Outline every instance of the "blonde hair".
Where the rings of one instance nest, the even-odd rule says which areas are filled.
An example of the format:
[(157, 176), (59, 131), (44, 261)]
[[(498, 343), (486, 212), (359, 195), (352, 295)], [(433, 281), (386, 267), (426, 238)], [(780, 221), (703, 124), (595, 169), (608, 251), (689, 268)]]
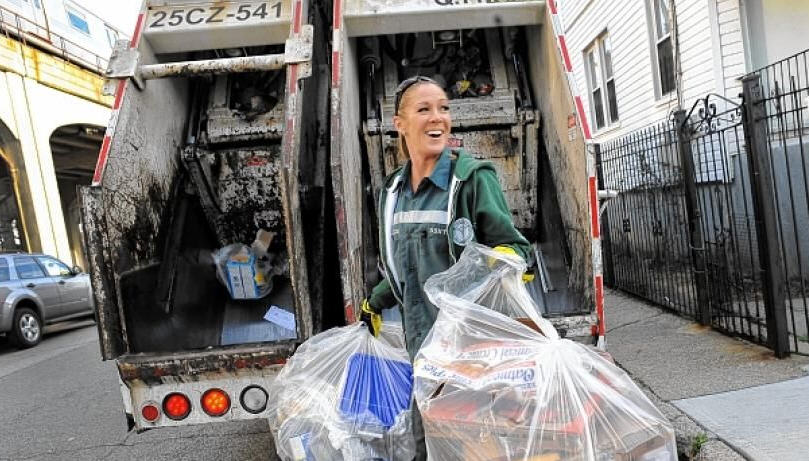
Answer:
[[(444, 92), (444, 90), (436, 81), (426, 80), (421, 80), (407, 87), (400, 96), (397, 112), (394, 116), (398, 116), (402, 110), (402, 108), (407, 106), (412, 96), (411, 90), (416, 87), (428, 84), (434, 85), (439, 88)], [(398, 159), (402, 164), (410, 158), (409, 151), (403, 133), (399, 132), (397, 140), (397, 151)]]

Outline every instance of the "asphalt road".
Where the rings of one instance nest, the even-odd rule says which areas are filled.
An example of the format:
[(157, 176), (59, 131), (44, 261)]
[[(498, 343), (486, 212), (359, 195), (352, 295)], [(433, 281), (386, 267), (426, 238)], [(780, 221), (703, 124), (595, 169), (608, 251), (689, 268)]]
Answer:
[(274, 449), (267, 422), (263, 420), (160, 429), (139, 434), (127, 431), (114, 363), (101, 361), (95, 325), (86, 321), (78, 328), (65, 329), (77, 325), (59, 325), (48, 329), (43, 340), (36, 348), (18, 351), (0, 337), (0, 460), (131, 460), (138, 459), (163, 460), (276, 460)]

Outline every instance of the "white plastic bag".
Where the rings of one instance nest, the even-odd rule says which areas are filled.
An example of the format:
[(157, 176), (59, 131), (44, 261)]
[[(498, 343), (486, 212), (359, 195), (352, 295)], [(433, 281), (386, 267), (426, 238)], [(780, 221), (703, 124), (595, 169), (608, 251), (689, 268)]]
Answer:
[[(425, 285), (425, 292), (440, 311), (435, 323), (416, 356), (414, 370), (414, 395), (422, 415), (430, 460), (574, 460), (599, 461), (616, 460), (677, 461), (674, 433), (670, 424), (623, 371), (586, 346), (559, 337), (552, 325), (540, 316), (521, 279), (526, 265), (518, 258), (496, 252), (482, 245), (470, 244), (465, 249), (459, 262), (448, 270), (431, 277)], [(530, 318), (543, 333), (535, 331), (514, 318)]]
[[(409, 461), (416, 455), (411, 426), (412, 367), (405, 349), (372, 337), (363, 323), (329, 330), (314, 336), (301, 345), (279, 374), (270, 390), (269, 423), (275, 439), (277, 454), (285, 461), (357, 461), (366, 460)], [(400, 342), (401, 335), (389, 330), (389, 337)], [(397, 327), (386, 323), (384, 327), (390, 330)]]

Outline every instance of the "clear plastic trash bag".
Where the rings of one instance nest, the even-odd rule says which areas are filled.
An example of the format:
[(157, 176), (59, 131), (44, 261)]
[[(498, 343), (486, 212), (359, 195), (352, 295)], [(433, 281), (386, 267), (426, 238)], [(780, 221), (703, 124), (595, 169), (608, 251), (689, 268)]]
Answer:
[[(521, 279), (526, 266), (520, 258), (496, 252), (482, 245), (469, 244), (456, 265), (428, 279), (424, 291), (441, 312), (414, 360), (414, 396), (422, 416), (430, 460), (459, 460), (604, 461), (613, 460), (677, 461), (674, 433), (670, 424), (623, 371), (588, 346), (560, 338), (550, 322), (540, 316)], [(516, 319), (530, 319), (543, 333), (538, 332)]]
[(369, 460), (410, 461), (415, 455), (415, 445), (411, 428), (412, 368), (407, 353), (401, 345), (401, 326), (398, 333), (392, 330), (397, 326), (385, 323), (388, 334), (377, 339), (371, 336), (365, 324), (357, 323), (346, 327), (334, 328), (314, 336), (302, 344), (284, 367), (270, 389), (269, 422), (275, 441), (277, 453), (283, 461), (356, 461)]

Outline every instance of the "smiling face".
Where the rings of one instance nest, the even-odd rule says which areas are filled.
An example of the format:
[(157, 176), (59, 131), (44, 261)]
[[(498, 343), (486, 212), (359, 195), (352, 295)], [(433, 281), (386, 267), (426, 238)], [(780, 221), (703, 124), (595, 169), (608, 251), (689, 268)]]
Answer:
[(449, 109), (449, 101), (442, 88), (432, 83), (417, 83), (406, 90), (402, 97), (398, 115), (394, 116), (394, 126), (406, 142), (408, 152), (411, 157), (430, 157), (440, 155), (447, 144), (451, 126), (451, 119)]

